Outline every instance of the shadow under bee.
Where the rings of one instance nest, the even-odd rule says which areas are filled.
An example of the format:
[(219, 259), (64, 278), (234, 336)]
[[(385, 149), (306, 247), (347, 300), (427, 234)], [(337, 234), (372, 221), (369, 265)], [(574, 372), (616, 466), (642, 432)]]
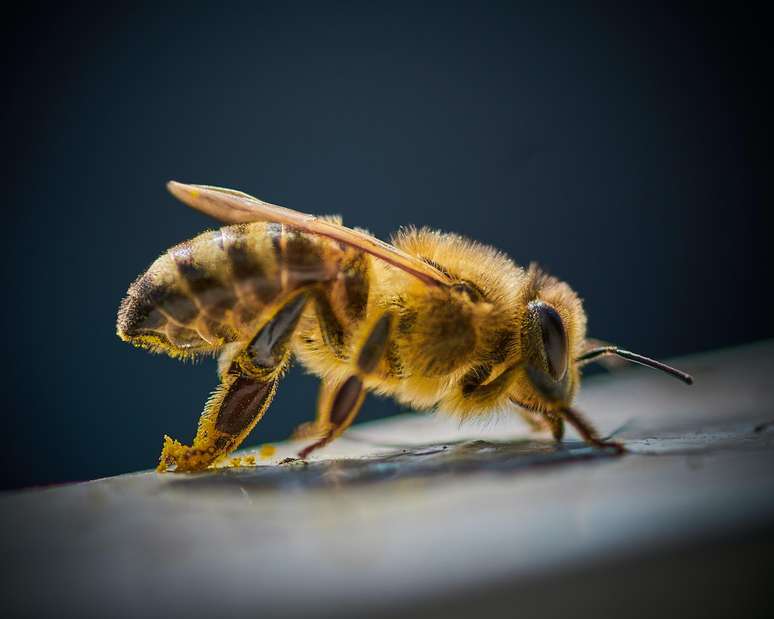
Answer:
[(557, 466), (583, 460), (613, 457), (611, 453), (595, 449), (582, 442), (567, 442), (560, 446), (548, 441), (528, 440), (504, 443), (477, 440), (454, 443), (442, 443), (408, 447), (386, 454), (367, 458), (326, 460), (309, 462), (297, 461), (275, 466), (236, 467), (210, 470), (178, 476), (166, 485), (168, 489), (185, 491), (250, 490), (296, 490), (384, 483), (397, 480), (430, 478), (439, 476), (483, 474), (512, 474), (545, 466)]

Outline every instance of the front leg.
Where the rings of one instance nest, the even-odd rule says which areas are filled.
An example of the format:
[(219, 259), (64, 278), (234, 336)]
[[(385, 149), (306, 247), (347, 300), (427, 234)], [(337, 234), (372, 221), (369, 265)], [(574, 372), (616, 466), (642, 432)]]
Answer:
[(523, 362), (517, 361), (506, 367), (499, 375), (490, 380), (492, 369), (491, 365), (483, 365), (475, 368), (466, 374), (463, 378), (456, 394), (452, 400), (457, 409), (464, 412), (472, 409), (477, 410), (489, 410), (500, 407), (503, 402), (509, 402), (516, 407), (516, 411), (527, 423), (533, 431), (542, 431), (549, 430), (556, 441), (560, 443), (564, 434), (564, 418), (559, 414), (552, 411), (540, 411), (532, 409), (516, 399), (511, 395), (514, 383), (518, 378), (518, 373), (525, 367)]
[(467, 409), (489, 410), (506, 401), (519, 372), (523, 369), (524, 363), (519, 361), (506, 366), (504, 370), (493, 379), (487, 381), (479, 380), (471, 380), (468, 376), (464, 377), (459, 389), (459, 396)]
[(623, 445), (619, 442), (606, 440), (600, 438), (595, 428), (576, 410), (568, 406), (560, 408), (561, 415), (573, 426), (587, 444), (600, 449), (611, 448), (615, 453), (620, 454), (626, 451)]
[(515, 405), (517, 411), (520, 415), (528, 424), (533, 431), (550, 431), (554, 439), (558, 442), (562, 441), (564, 434), (564, 420), (561, 415), (552, 411), (540, 411), (531, 409), (510, 396), (511, 403)]

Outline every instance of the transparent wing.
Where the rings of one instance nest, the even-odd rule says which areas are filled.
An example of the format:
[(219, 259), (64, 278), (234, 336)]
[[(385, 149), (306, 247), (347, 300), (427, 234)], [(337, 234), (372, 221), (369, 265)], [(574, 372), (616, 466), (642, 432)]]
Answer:
[(267, 221), (285, 224), (305, 232), (326, 237), (368, 253), (387, 263), (412, 275), (429, 285), (438, 286), (446, 286), (451, 282), (443, 273), (421, 260), (371, 235), (336, 224), (321, 218), (276, 205), (268, 203), (239, 191), (211, 186), (186, 184), (171, 180), (167, 185), (169, 191), (182, 202), (225, 223), (229, 224), (262, 221)]

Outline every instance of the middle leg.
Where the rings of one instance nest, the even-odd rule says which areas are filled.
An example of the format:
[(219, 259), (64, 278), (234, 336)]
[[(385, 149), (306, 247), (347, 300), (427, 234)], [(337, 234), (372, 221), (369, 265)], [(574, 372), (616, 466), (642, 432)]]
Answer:
[(296, 427), (291, 436), (292, 440), (307, 439), (317, 439), (322, 437), (331, 429), (330, 418), (330, 410), (332, 401), (337, 389), (335, 384), (323, 378), (319, 388), (316, 409), (316, 416), (314, 421), (305, 422)]
[(347, 378), (334, 390), (323, 384), (318, 405), (317, 423), (325, 427), (323, 435), (315, 442), (302, 449), (298, 454), (298, 458), (304, 459), (315, 450), (323, 447), (342, 434), (353, 422), (362, 405), (366, 394), (363, 383), (366, 376), (373, 373), (386, 352), (392, 328), (393, 316), (390, 312), (386, 312), (373, 324), (365, 341), (358, 351), (355, 372)]

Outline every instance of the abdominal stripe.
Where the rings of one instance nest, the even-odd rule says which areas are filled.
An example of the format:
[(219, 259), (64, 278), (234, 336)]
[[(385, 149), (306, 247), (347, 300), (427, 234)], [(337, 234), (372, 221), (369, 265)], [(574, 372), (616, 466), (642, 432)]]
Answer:
[(200, 304), (204, 312), (215, 318), (221, 318), (224, 312), (232, 307), (236, 300), (234, 292), (230, 284), (219, 281), (209, 273), (207, 268), (197, 263), (194, 259), (193, 248), (189, 241), (174, 248), (170, 252), (180, 275), (186, 283), (191, 294)]

